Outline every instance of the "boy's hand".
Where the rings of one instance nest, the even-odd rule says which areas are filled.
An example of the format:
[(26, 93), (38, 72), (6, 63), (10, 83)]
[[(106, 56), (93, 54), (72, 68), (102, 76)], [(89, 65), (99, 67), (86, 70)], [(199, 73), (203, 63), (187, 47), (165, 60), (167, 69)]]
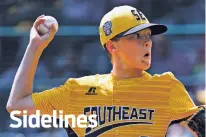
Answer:
[(48, 33), (44, 35), (40, 35), (38, 32), (38, 29), (37, 29), (40, 24), (45, 22), (45, 19), (42, 18), (46, 15), (42, 15), (38, 17), (34, 23), (31, 29), (30, 34), (30, 39), (29, 46), (33, 46), (39, 50), (43, 51), (53, 39), (56, 31), (55, 32), (55, 28), (54, 24), (52, 24), (50, 29)]

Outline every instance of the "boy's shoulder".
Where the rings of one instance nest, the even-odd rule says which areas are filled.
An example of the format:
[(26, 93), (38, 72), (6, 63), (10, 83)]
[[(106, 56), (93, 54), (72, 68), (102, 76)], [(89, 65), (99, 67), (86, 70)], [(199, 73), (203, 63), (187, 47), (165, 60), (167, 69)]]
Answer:
[(174, 81), (178, 81), (174, 74), (172, 72), (168, 71), (169, 72), (165, 72), (161, 74), (155, 74), (151, 76), (151, 80), (164, 80), (173, 82)]
[(174, 78), (175, 78), (174, 74), (172, 72), (168, 71), (169, 72), (165, 72), (161, 74), (154, 74), (153, 77), (157, 76), (157, 77), (165, 79), (163, 78), (167, 79), (171, 78), (169, 79)]

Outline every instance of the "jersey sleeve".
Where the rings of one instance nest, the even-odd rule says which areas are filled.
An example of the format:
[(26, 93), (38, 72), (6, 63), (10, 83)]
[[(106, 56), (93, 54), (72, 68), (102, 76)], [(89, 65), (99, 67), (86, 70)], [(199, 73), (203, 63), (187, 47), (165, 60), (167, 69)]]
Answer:
[(184, 118), (189, 116), (196, 112), (198, 109), (198, 108), (194, 103), (190, 97), (188, 93), (183, 84), (172, 75), (172, 87), (170, 93), (169, 99), (170, 113), (171, 120), (175, 120)]
[(69, 79), (62, 85), (58, 87), (57, 87), (47, 90), (37, 93), (33, 93), (32, 95), (32, 99), (34, 103), (36, 110), (40, 110), (40, 114), (47, 114), (51, 115), (53, 114), (53, 110), (57, 110), (58, 113), (60, 109), (64, 111), (62, 112), (71, 113), (71, 106), (70, 108), (71, 103), (69, 97), (70, 99), (70, 93), (71, 93), (73, 89), (72, 88), (72, 81)]

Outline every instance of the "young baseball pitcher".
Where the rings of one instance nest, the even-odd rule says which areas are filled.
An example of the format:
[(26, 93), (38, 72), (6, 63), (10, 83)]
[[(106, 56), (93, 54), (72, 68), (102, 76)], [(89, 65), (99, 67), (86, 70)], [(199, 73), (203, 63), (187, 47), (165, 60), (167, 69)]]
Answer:
[(29, 114), (33, 114), (36, 110), (40, 110), (42, 114), (48, 114), (52, 115), (52, 110), (63, 110), (65, 114), (73, 114), (77, 116), (81, 114), (89, 115), (90, 114), (96, 114), (97, 127), (93, 128), (68, 128), (69, 137), (83, 136), (88, 137), (112, 137), (116, 136), (121, 137), (161, 137), (165, 136), (169, 124), (173, 121), (183, 124), (191, 129), (191, 132), (195, 133), (199, 136), (203, 137), (205, 134), (205, 111), (200, 107), (195, 106), (192, 100), (188, 94), (184, 86), (171, 72), (167, 72), (160, 74), (151, 75), (145, 71), (151, 66), (152, 43), (151, 36), (163, 33), (167, 31), (167, 27), (164, 25), (150, 23), (143, 13), (135, 8), (130, 6), (120, 6), (114, 8), (103, 17), (100, 23), (99, 32), (101, 44), (110, 57), (113, 67), (110, 74), (99, 74), (77, 78), (69, 78), (63, 85), (37, 93), (33, 93), (32, 87), (35, 73), (39, 59), (43, 51), (53, 39), (55, 34), (55, 28), (52, 26), (48, 35), (43, 37), (38, 34), (37, 27), (46, 20), (41, 16), (35, 21), (30, 34), (30, 41), (14, 80), (7, 106), (7, 110), (10, 112), (14, 110), (27, 110)]

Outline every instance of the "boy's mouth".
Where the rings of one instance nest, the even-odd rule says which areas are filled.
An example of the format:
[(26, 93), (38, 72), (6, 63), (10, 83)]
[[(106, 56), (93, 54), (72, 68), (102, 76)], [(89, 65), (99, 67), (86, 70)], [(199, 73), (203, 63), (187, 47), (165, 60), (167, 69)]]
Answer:
[(143, 56), (146, 58), (150, 58), (150, 53), (147, 53)]

